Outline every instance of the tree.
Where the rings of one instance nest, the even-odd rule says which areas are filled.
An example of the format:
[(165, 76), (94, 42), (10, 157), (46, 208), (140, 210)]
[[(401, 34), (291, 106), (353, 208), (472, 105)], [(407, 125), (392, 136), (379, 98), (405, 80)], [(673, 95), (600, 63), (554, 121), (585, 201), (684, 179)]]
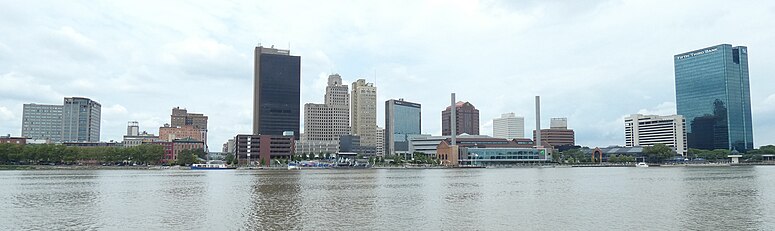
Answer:
[(228, 153), (230, 154), (227, 154), (225, 158), (225, 162), (231, 165), (234, 165), (236, 159), (234, 154)]
[(653, 161), (654, 162), (661, 162), (665, 160), (670, 159), (676, 156), (677, 154), (673, 149), (663, 144), (656, 144), (652, 146), (648, 146), (643, 149), (643, 153), (647, 155), (649, 159)]
[(178, 154), (177, 159), (177, 163), (181, 165), (190, 165), (197, 162), (196, 152), (193, 150), (183, 150)]

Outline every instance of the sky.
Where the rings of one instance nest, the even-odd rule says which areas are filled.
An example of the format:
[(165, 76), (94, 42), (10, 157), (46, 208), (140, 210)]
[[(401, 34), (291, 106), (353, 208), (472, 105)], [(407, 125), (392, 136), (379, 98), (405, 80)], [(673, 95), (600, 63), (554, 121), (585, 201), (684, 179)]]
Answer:
[(755, 147), (775, 143), (775, 64), (775, 1), (537, 1), (476, 1), (472, 0), (386, 1), (21, 1), (0, 0), (0, 134), (21, 135), (22, 108), (24, 103), (62, 104), (64, 97), (84, 96), (102, 103), (101, 140), (121, 140), (128, 121), (139, 121), (141, 129), (158, 135), (158, 127), (169, 122), (172, 107), (180, 107), (209, 116), (209, 147), (217, 151), (233, 135), (252, 133), (253, 51), (258, 44), (290, 50), (302, 60), (302, 103), (322, 103), (328, 74), (337, 73), (348, 83), (364, 77), (378, 87), (378, 125), (384, 128), (384, 100), (399, 98), (422, 104), (422, 132), (428, 134), (441, 134), (441, 112), (449, 103), (449, 94), (455, 92), (458, 100), (470, 102), (479, 109), (482, 134), (492, 134), (492, 119), (510, 111), (525, 117), (526, 136), (535, 128), (534, 96), (541, 95), (542, 125), (548, 127), (550, 117), (567, 117), (569, 127), (575, 130), (578, 145), (593, 146), (624, 145), (624, 116), (635, 113), (668, 115), (676, 113), (673, 55), (719, 44), (748, 46)]

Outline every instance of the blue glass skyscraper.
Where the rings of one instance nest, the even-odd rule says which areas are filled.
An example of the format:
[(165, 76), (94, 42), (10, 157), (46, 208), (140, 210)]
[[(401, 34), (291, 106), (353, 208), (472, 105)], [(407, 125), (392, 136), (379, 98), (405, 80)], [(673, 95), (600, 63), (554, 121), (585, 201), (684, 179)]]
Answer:
[(674, 56), (676, 92), (677, 113), (685, 117), (687, 130), (687, 144), (689, 148), (704, 149), (725, 149), (743, 151), (753, 149), (753, 140), (747, 48), (743, 46), (734, 46), (727, 44), (719, 45), (679, 54)]
[(385, 153), (388, 155), (399, 153), (405, 154), (409, 151), (408, 144), (410, 136), (421, 134), (421, 105), (418, 103), (409, 102), (402, 99), (396, 100), (392, 99), (385, 102), (385, 129), (384, 133), (385, 137)]

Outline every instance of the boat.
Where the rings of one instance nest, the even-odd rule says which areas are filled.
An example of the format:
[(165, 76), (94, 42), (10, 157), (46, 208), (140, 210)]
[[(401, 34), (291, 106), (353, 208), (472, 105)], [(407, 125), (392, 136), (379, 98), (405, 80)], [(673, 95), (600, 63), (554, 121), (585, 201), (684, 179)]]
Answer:
[(214, 161), (208, 161), (207, 163), (203, 164), (192, 164), (191, 167), (192, 170), (221, 170), (236, 169), (236, 167), (226, 165), (223, 161), (216, 160)]
[(640, 162), (636, 164), (636, 167), (649, 167), (649, 165), (644, 162)]
[(300, 168), (294, 163), (289, 163), (287, 167), (288, 170), (296, 170)]

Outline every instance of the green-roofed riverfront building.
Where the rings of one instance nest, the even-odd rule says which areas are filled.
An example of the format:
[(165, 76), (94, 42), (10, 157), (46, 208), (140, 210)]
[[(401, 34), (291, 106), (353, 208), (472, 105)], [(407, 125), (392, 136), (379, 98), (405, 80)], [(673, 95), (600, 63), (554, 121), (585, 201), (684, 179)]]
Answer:
[(748, 49), (744, 46), (734, 46), (727, 44), (719, 45), (674, 55), (677, 113), (685, 117), (688, 140), (687, 144), (689, 148), (704, 149), (708, 150), (717, 149), (737, 150), (741, 152), (753, 149), (753, 140), (748, 63)]

